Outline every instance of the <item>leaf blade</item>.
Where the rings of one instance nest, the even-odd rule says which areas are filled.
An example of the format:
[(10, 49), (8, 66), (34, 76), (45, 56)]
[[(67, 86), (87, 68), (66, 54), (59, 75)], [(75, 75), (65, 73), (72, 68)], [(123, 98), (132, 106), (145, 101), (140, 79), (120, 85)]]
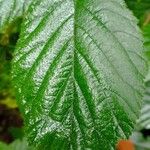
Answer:
[[(47, 1), (40, 3), (34, 5), (34, 12), (27, 16), (23, 26), (24, 32), (22, 35), (16, 51), (16, 58), (14, 62), (14, 67), (16, 87), (20, 89), (18, 93), (19, 100), (20, 106), (24, 115), (29, 138), (40, 147), (46, 149), (50, 148), (57, 149), (61, 147), (65, 149), (84, 149), (88, 148), (93, 149), (114, 149), (116, 142), (121, 138), (127, 138), (130, 134), (136, 119), (139, 114), (139, 109), (141, 104), (140, 100), (143, 90), (143, 77), (145, 73), (145, 61), (142, 55), (142, 42), (138, 28), (134, 28), (135, 20), (125, 6), (124, 2), (121, 0), (119, 2), (115, 0), (110, 2), (100, 1), (82, 1), (59, 0), (55, 1)], [(114, 21), (114, 11), (117, 16), (119, 21)], [(49, 139), (54, 137), (54, 140), (48, 144)], [(125, 26), (120, 26), (121, 20)], [(121, 11), (121, 16), (117, 11)], [(58, 139), (60, 141), (57, 146)], [(133, 36), (132, 32), (136, 33)], [(133, 48), (136, 44), (138, 46)]]

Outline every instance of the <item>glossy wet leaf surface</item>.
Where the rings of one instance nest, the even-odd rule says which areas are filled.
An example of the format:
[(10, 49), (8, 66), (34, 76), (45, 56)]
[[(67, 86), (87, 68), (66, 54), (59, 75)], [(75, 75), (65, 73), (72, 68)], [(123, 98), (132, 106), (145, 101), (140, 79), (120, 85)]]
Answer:
[(26, 130), (30, 143), (34, 144), (40, 149), (47, 150), (51, 149), (56, 150), (77, 150), (81, 149), (102, 150), (114, 150), (118, 140), (128, 138), (132, 130), (140, 111), (142, 95), (144, 89), (143, 84), (143, 80), (145, 73), (145, 61), (142, 55), (142, 40), (139, 29), (136, 25), (137, 21), (126, 7), (124, 1), (120, 0), (112, 0), (108, 1), (102, 0), (47, 0), (43, 1), (37, 0), (29, 7), (28, 12), (24, 21), (20, 38), (16, 51), (13, 70), (14, 78), (14, 82), (16, 86), (19, 104), (25, 120)]
[(24, 14), (28, 8), (29, 5), (31, 4), (32, 0), (0, 0), (0, 33), (6, 32), (8, 25), (9, 25), (15, 22), (19, 17), (23, 17), (24, 15)]
[(23, 2), (25, 1), (21, 0), (0, 0), (0, 32), (4, 32), (6, 27), (7, 27), (7, 25), (11, 23), (16, 19), (21, 16), (22, 16), (23, 10)]

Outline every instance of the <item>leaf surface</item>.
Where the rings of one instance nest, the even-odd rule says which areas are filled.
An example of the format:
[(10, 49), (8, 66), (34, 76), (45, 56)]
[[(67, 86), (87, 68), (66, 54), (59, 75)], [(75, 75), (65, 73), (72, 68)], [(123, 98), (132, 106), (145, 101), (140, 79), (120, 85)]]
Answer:
[(13, 22), (17, 20), (15, 19), (19, 19), (18, 18), (23, 16), (25, 11), (27, 10), (32, 1), (33, 0), (0, 0), (0, 31), (1, 33), (5, 32), (6, 29), (8, 25), (9, 25)]
[(3, 32), (7, 25), (14, 21), (16, 18), (21, 16), (23, 11), (23, 0), (0, 0), (0, 32)]
[(98, 150), (114, 150), (118, 140), (128, 138), (131, 132), (135, 122), (138, 116), (141, 105), (142, 94), (144, 89), (143, 84), (143, 77), (145, 74), (145, 61), (142, 55), (142, 37), (136, 24), (136, 20), (126, 7), (124, 1), (120, 0), (112, 0), (108, 1), (102, 0), (47, 0), (43, 1), (37, 0), (28, 8), (28, 13), (23, 24), (21, 36), (16, 50), (13, 68), (14, 79), (18, 95), (18, 102), (25, 119), (26, 130), (30, 143), (34, 144), (40, 149), (46, 150), (50, 149), (73, 150), (85, 149)]

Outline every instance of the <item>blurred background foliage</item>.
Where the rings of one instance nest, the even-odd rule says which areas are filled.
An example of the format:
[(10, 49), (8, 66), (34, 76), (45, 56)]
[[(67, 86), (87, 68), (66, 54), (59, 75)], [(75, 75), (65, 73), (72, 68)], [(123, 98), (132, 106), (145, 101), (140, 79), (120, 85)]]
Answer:
[[(15, 93), (12, 85), (11, 72), (11, 64), (13, 57), (13, 52), (15, 48), (15, 46), (19, 36), (21, 24), (21, 18), (18, 18), (18, 19), (7, 26), (3, 33), (0, 33), (0, 141), (2, 141), (6, 143), (10, 143), (18, 138), (20, 138), (19, 139), (23, 137), (23, 133), (22, 129), (23, 125), (23, 121), (18, 109), (15, 98)], [(0, 143), (0, 150), (7, 150), (4, 143)], [(11, 147), (15, 147), (13, 143)], [(12, 150), (15, 148), (9, 148)]]
[(138, 121), (137, 122), (136, 128), (131, 137), (131, 139), (134, 143), (136, 146), (136, 150), (150, 150), (150, 0), (125, 0), (130, 10), (134, 12), (132, 13), (138, 18), (139, 22), (138, 24), (142, 31), (144, 38), (144, 52), (148, 61), (149, 70), (147, 76), (145, 77), (145, 81), (146, 89), (144, 99), (143, 107), (141, 111), (141, 115)]
[[(33, 148), (27, 146), (27, 142), (24, 137), (23, 126), (23, 120), (17, 106), (15, 98), (15, 93), (12, 85), (11, 74), (11, 64), (13, 57), (13, 53), (17, 41), (19, 36), (21, 26), (22, 18), (19, 18), (6, 27), (4, 32), (0, 34), (0, 142), (0, 150), (33, 150)], [(135, 145), (137, 150), (150, 150), (150, 66), (149, 68), (149, 72), (145, 79), (146, 83), (146, 90), (144, 98), (144, 102), (140, 119), (138, 120), (136, 128), (131, 138)], [(144, 47), (145, 51), (144, 52), (150, 64), (150, 0), (125, 0), (127, 6), (139, 20), (138, 24), (142, 31), (144, 36)]]
[(139, 19), (139, 26), (142, 27), (148, 24), (149, 24), (150, 20), (150, 0), (125, 0), (129, 9), (133, 11), (134, 15)]

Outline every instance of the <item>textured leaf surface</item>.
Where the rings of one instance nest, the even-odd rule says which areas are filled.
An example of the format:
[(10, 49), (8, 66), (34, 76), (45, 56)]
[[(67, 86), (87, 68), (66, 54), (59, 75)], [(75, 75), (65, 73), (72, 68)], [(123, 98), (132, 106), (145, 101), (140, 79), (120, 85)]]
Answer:
[(33, 1), (31, 0), (0, 0), (0, 32), (4, 32), (5, 30), (6, 27), (7, 29), (7, 25), (8, 25), (14, 21), (19, 17), (21, 17), (31, 3)]
[(144, 129), (142, 128), (146, 129), (150, 129), (150, 82), (149, 80), (146, 84), (147, 88), (146, 86), (146, 90), (144, 98), (144, 104), (141, 111), (141, 115), (138, 121), (138, 124), (141, 129)]
[(21, 36), (16, 51), (13, 70), (16, 89), (18, 89), (18, 100), (25, 119), (26, 128), (29, 140), (32, 144), (36, 144), (40, 148), (45, 149), (68, 150), (72, 149), (77, 150), (81, 149), (102, 150), (114, 150), (115, 145), (119, 139), (127, 138), (131, 132), (135, 121), (139, 114), (141, 103), (143, 88), (143, 77), (145, 73), (145, 61), (142, 55), (142, 42), (139, 30), (136, 25), (136, 20), (131, 14), (126, 7), (124, 1), (120, 0), (112, 0), (108, 1), (102, 0), (47, 0), (43, 1), (37, 0), (29, 9), (23, 25)]
[(25, 0), (0, 0), (0, 31), (2, 32), (6, 26), (15, 20), (16, 18), (21, 16), (23, 12), (23, 1)]

